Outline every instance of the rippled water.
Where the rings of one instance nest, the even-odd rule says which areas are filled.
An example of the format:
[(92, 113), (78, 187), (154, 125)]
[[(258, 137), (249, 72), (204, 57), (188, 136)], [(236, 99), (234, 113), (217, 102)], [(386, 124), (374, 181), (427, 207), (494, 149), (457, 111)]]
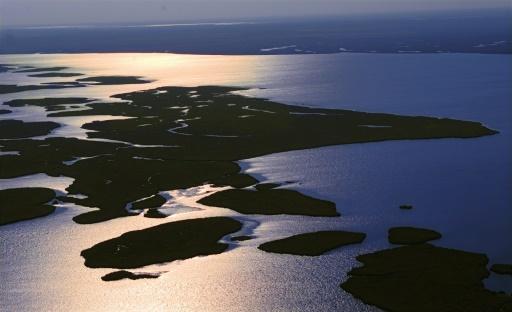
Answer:
[[(512, 263), (512, 250), (507, 239), (512, 233), (512, 115), (512, 57), (504, 55), (380, 55), (366, 54), (279, 56), (198, 56), (163, 54), (79, 54), (75, 55), (30, 55), (0, 56), (0, 62), (52, 66), (62, 65), (90, 75), (141, 75), (155, 80), (152, 84), (91, 87), (27, 92), (0, 96), (1, 101), (16, 98), (48, 96), (82, 96), (105, 99), (112, 94), (169, 85), (192, 86), (206, 84), (238, 85), (261, 88), (242, 92), (249, 95), (263, 96), (288, 103), (409, 114), (421, 114), (477, 120), (500, 131), (499, 135), (475, 139), (402, 141), (347, 145), (269, 155), (240, 162), (248, 172), (268, 181), (296, 181), (289, 186), (337, 202), (342, 218), (317, 218), (297, 216), (245, 216), (228, 210), (197, 205), (193, 202), (209, 191), (208, 187), (172, 192), (174, 204), (185, 210), (164, 220), (131, 217), (90, 225), (76, 225), (70, 219), (86, 209), (78, 206), (59, 207), (56, 213), (47, 217), (0, 227), (1, 245), (0, 272), (2, 279), (0, 290), (1, 305), (8, 311), (141, 311), (191, 311), (319, 310), (362, 311), (377, 310), (363, 304), (338, 288), (348, 270), (356, 264), (355, 255), (390, 246), (386, 239), (387, 228), (396, 225), (418, 225), (438, 230), (444, 234), (439, 245), (487, 253), (492, 261)], [(141, 268), (140, 272), (167, 272), (157, 279), (105, 283), (99, 278), (110, 270), (85, 268), (79, 251), (127, 231), (175, 220), (213, 215), (232, 216), (244, 222), (243, 234), (254, 234), (257, 239), (235, 243), (227, 253)], [(341, 248), (320, 257), (301, 257), (263, 253), (256, 248), (260, 243), (292, 234), (323, 229), (361, 230), (369, 234), (364, 244)], [(42, 82), (70, 80), (59, 78), (27, 78), (23, 75), (0, 73), (0, 82), (30, 84)], [(494, 276), (487, 284), (494, 289), (512, 290), (510, 279)], [(8, 182), (0, 180), (1, 186), (24, 185), (45, 185), (39, 177)], [(21, 107), (16, 113), (16, 118), (36, 120), (45, 116), (40, 109), (38, 114)], [(79, 136), (74, 131), (84, 120), (54, 119), (73, 127), (61, 134)], [(401, 211), (397, 206), (404, 203), (414, 204), (413, 211)], [(54, 188), (62, 189), (67, 180), (55, 180)]]

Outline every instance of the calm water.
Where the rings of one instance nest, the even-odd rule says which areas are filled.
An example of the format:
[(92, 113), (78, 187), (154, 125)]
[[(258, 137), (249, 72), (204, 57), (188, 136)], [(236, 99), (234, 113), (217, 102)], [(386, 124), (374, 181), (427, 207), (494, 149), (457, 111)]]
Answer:
[[(470, 55), (466, 54), (418, 55), (347, 54), (337, 55), (263, 56), (195, 56), (164, 54), (81, 54), (75, 55), (32, 55), (0, 56), (0, 63), (51, 65), (66, 65), (90, 75), (105, 74), (143, 75), (156, 80), (149, 85), (101, 86), (73, 89), (36, 91), (0, 96), (2, 101), (12, 98), (48, 96), (85, 96), (105, 98), (112, 94), (167, 85), (184, 85), (219, 84), (259, 87), (244, 93), (296, 104), (409, 114), (421, 114), (477, 120), (500, 131), (499, 135), (477, 139), (402, 141), (339, 146), (270, 155), (240, 162), (248, 172), (269, 181), (297, 181), (291, 186), (307, 193), (336, 201), (342, 218), (317, 218), (294, 216), (243, 216), (226, 209), (209, 208), (194, 203), (208, 187), (172, 192), (174, 206), (183, 207), (178, 213), (164, 220), (130, 217), (92, 225), (76, 225), (70, 219), (86, 209), (75, 206), (60, 207), (53, 216), (1, 227), (0, 301), (7, 311), (102, 311), (115, 310), (188, 311), (192, 310), (229, 311), (283, 310), (290, 311), (374, 311), (337, 287), (354, 264), (353, 255), (388, 247), (386, 232), (390, 226), (401, 225), (425, 226), (444, 233), (439, 245), (487, 253), (492, 261), (512, 263), (512, 249), (507, 239), (512, 233), (512, 90), (512, 57), (505, 55)], [(136, 271), (167, 272), (155, 280), (103, 282), (99, 278), (110, 270), (86, 268), (79, 254), (82, 249), (127, 231), (174, 220), (225, 214), (245, 221), (243, 232), (256, 235), (256, 239), (239, 243), (226, 253), (142, 268)], [(362, 230), (370, 235), (362, 245), (338, 249), (326, 255), (313, 258), (268, 254), (255, 249), (261, 242), (293, 234), (322, 229)], [(36, 184), (51, 185), (60, 190), (68, 182), (65, 178), (53, 179), (37, 178), (0, 182), (0, 187)], [(60, 79), (28, 79), (20, 74), (0, 74), (1, 83), (56, 81)], [(16, 118), (36, 120), (45, 118), (41, 110), (20, 108), (15, 110)], [(77, 130), (84, 120), (57, 119), (69, 128), (60, 135), (83, 136)], [(493, 277), (487, 284), (494, 289), (512, 290), (510, 277)], [(403, 203), (412, 203), (415, 208), (411, 211), (401, 211), (397, 206)]]
[(512, 12), (511, 8), (482, 10), (408, 13), (312, 18), (276, 18), (263, 20), (259, 19), (247, 21), (230, 21), (226, 23), (208, 23), (137, 25), (111, 25), (4, 28), (0, 29), (0, 53), (79, 53), (102, 52), (162, 52), (208, 54), (301, 54), (351, 52), (404, 53), (431, 53), (456, 52), (479, 53), (512, 53)]

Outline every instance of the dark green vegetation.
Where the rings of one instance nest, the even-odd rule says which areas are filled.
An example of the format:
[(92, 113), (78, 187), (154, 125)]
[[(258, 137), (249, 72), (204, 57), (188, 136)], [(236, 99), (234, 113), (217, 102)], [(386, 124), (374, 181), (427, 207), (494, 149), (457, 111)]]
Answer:
[(132, 203), (131, 209), (139, 210), (144, 209), (148, 209), (144, 215), (144, 216), (150, 218), (164, 218), (168, 216), (160, 212), (157, 208), (160, 208), (167, 200), (162, 196), (157, 194), (142, 200)]
[(144, 215), (144, 217), (151, 218), (166, 218), (167, 216), (167, 215), (161, 212), (156, 208), (149, 208)]
[[(134, 76), (97, 76), (93, 77), (81, 78), (73, 81), (50, 82), (31, 85), (22, 85), (0, 84), (0, 94), (4, 94), (13, 93), (36, 90), (80, 87), (84, 87), (88, 85), (109, 85), (132, 84), (142, 84), (152, 82), (149, 80), (145, 80), (140, 77)], [(75, 73), (53, 72), (47, 72), (49, 73), (44, 73), (29, 75), (31, 77), (37, 77), (41, 78), (46, 77), (69, 77), (80, 76), (83, 74)], [(18, 73), (56, 71), (64, 69), (66, 67), (56, 67), (54, 68), (33, 68), (16, 71)]]
[(42, 78), (49, 77), (72, 77), (81, 76), (84, 74), (78, 73), (59, 72), (49, 72), (47, 73), (34, 74), (28, 76), (30, 77)]
[(231, 186), (237, 188), (242, 188), (250, 186), (255, 184), (258, 183), (258, 180), (251, 176), (247, 174), (242, 174), (240, 173), (235, 175), (231, 174), (222, 176), (217, 178), (210, 181), (209, 182), (217, 186)]
[(10, 85), (0, 84), (0, 94), (14, 93), (26, 91), (46, 89), (56, 89), (82, 86), (83, 85), (79, 85), (64, 83), (47, 83), (49, 84), (33, 85)]
[(269, 190), (269, 189), (273, 189), (280, 186), (280, 184), (272, 183), (262, 183), (255, 185), (255, 188), (260, 191)]
[(309, 233), (300, 234), (262, 244), (258, 248), (267, 252), (308, 256), (319, 256), (326, 252), (342, 246), (360, 243), (365, 239), (366, 235), (364, 233), (340, 231), (321, 231)]
[(244, 241), (249, 240), (255, 238), (252, 236), (243, 235), (239, 236), (233, 237), (230, 239), (233, 241)]
[(493, 272), (499, 274), (505, 274), (512, 275), (512, 264), (493, 264), (490, 269)]
[[(10, 155), (0, 156), (0, 179), (11, 178), (26, 175), (40, 173), (46, 173), (52, 176), (66, 175), (72, 166), (65, 165), (62, 161), (70, 161), (78, 157), (90, 157), (112, 153), (118, 149), (129, 154), (130, 148), (119, 149), (127, 145), (82, 140), (70, 138), (50, 138), (43, 140), (33, 140), (29, 139), (13, 140), (2, 140), (0, 144), (1, 151), (19, 151), (20, 156)], [(101, 168), (91, 168), (90, 169), (98, 170)], [(132, 201), (139, 199), (135, 197)], [(88, 173), (83, 172), (84, 175)]]
[(244, 214), (259, 214), (272, 215), (279, 214), (302, 215), (331, 217), (338, 216), (335, 204), (331, 202), (310, 197), (293, 190), (279, 189), (265, 189), (256, 191), (239, 189), (231, 189), (215, 193), (198, 201), (199, 203), (210, 206), (228, 208)]
[(399, 206), (400, 209), (409, 210), (413, 208), (413, 207), (412, 205), (404, 204)]
[(25, 138), (44, 135), (48, 134), (53, 130), (61, 126), (57, 123), (53, 122), (25, 122), (18, 120), (0, 120), (0, 139), (12, 139)]
[(432, 240), (436, 240), (441, 238), (441, 234), (435, 231), (427, 229), (410, 227), (395, 227), (388, 230), (388, 239), (390, 243), (395, 244), (407, 245), (418, 244), (424, 243)]
[(44, 188), (20, 188), (16, 189), (12, 189), (0, 190), (0, 225), (2, 225), (49, 215), (55, 210), (55, 207), (49, 204), (47, 204), (55, 198), (55, 193), (53, 190)]
[(489, 259), (484, 255), (437, 247), (427, 244), (420, 244), (400, 247), (356, 257), (364, 266), (352, 269), (348, 280), (341, 284), (341, 288), (367, 303), (388, 311), (411, 311), (424, 312), (463, 311), (467, 312), (498, 311), (511, 311), (512, 305), (512, 297), (502, 294), (494, 293), (485, 289), (482, 280), (490, 274), (485, 267)]
[[(496, 134), (479, 123), (445, 119), (362, 113), (344, 110), (316, 109), (282, 104), (262, 99), (245, 97), (231, 93), (241, 88), (204, 86), (191, 88), (168, 87), (116, 95), (123, 102), (113, 103), (88, 103), (90, 99), (78, 98), (19, 100), (7, 102), (10, 106), (35, 105), (51, 110), (65, 109), (50, 116), (66, 116), (110, 115), (132, 117), (128, 119), (91, 122), (82, 127), (96, 131), (87, 133), (90, 138), (108, 139), (149, 146), (143, 147), (119, 143), (95, 142), (65, 138), (54, 138), (43, 140), (2, 140), (2, 151), (18, 151), (20, 155), (4, 155), (0, 157), (0, 177), (5, 178), (37, 173), (46, 173), (53, 176), (63, 175), (76, 179), (68, 189), (69, 194), (85, 194), (87, 199), (65, 198), (84, 206), (100, 208), (74, 218), (78, 223), (93, 223), (133, 214), (125, 209), (127, 204), (172, 189), (182, 189), (209, 183), (240, 188), (257, 184), (257, 180), (240, 172), (240, 167), (232, 161), (278, 152), (329, 145), (397, 139), (411, 139), (457, 137), (464, 138)], [(243, 190), (225, 191), (202, 201), (246, 213), (285, 213), (336, 216), (337, 212), (333, 203), (314, 199), (294, 191), (273, 189), (273, 185), (260, 185), (258, 191), (252, 192)], [(90, 109), (70, 111), (65, 104), (82, 104)], [(114, 83), (118, 78), (111, 78), (98, 83)], [(86, 157), (74, 163), (62, 163)]]
[(44, 72), (54, 72), (64, 70), (69, 68), (67, 67), (52, 67), (40, 68), (32, 67), (28, 67), (25, 69), (15, 71), (15, 73), (25, 73)]
[(152, 279), (157, 278), (160, 276), (156, 274), (140, 273), (134, 273), (124, 270), (119, 270), (121, 271), (117, 271), (109, 273), (100, 278), (104, 281), (115, 281), (123, 279), (137, 280), (140, 279)]
[[(100, 115), (104, 114), (137, 117), (132, 119), (97, 122), (85, 125), (86, 129), (99, 131), (89, 135), (93, 137), (111, 139), (140, 144), (180, 145), (175, 154), (179, 159), (238, 160), (271, 153), (329, 145), (397, 139), (443, 138), (452, 137), (464, 138), (495, 134), (497, 132), (486, 128), (481, 123), (425, 117), (408, 117), (385, 114), (373, 114), (342, 110), (317, 109), (286, 105), (256, 98), (250, 98), (230, 93), (241, 89), (224, 87), (207, 87), (187, 88), (168, 87), (113, 96), (127, 101), (123, 103), (99, 103), (87, 104), (92, 110), (62, 113), (58, 116)], [(385, 126), (387, 127), (367, 127), (367, 125)], [(248, 115), (252, 117), (241, 118)]]
[(160, 207), (167, 201), (163, 196), (159, 195), (154, 195), (152, 196), (147, 198), (133, 203), (132, 205), (132, 209), (141, 209), (158, 208)]
[(64, 105), (77, 104), (82, 104), (93, 101), (92, 99), (82, 98), (51, 98), (29, 99), (18, 99), (7, 101), (2, 104), (12, 107), (35, 106), (44, 107), (46, 111), (53, 111), (62, 110), (66, 108)]
[(93, 77), (82, 78), (75, 80), (78, 82), (83, 82), (92, 83), (96, 85), (108, 85), (129, 84), (139, 84), (148, 83), (152, 81), (141, 79), (143, 77), (133, 76), (95, 76)]
[(94, 268), (110, 268), (127, 269), (136, 268), (148, 265), (167, 262), (195, 257), (223, 253), (229, 245), (217, 242), (225, 235), (239, 231), (242, 227), (241, 223), (233, 219), (225, 217), (211, 217), (213, 218), (195, 219), (172, 222), (137, 231), (128, 232), (118, 237), (99, 243), (88, 249), (84, 250), (81, 254), (85, 259), (85, 265)]

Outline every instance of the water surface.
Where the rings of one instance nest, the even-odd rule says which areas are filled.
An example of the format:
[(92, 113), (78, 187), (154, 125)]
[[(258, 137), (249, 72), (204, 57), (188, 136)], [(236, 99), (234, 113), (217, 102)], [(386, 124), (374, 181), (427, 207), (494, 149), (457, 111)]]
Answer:
[[(155, 80), (150, 84), (109, 86), (33, 91), (0, 96), (0, 101), (16, 98), (60, 96), (82, 96), (106, 100), (113, 94), (163, 86), (228, 85), (246, 86), (252, 89), (243, 93), (293, 104), (417, 115), (421, 114), (481, 121), (501, 134), (476, 139), (404, 141), (358, 144), (274, 154), (240, 162), (246, 170), (260, 178), (278, 182), (295, 181), (290, 187), (336, 202), (342, 218), (317, 218), (297, 216), (244, 216), (226, 209), (208, 208), (194, 203), (208, 188), (201, 188), (172, 192), (175, 206), (190, 207), (164, 220), (130, 217), (89, 225), (73, 224), (71, 218), (87, 209), (79, 206), (59, 207), (56, 213), (47, 217), (0, 227), (1, 244), (0, 271), (2, 281), (0, 298), (6, 310), (42, 311), (173, 310), (243, 311), (270, 310), (375, 311), (338, 288), (348, 270), (356, 264), (355, 255), (387, 247), (386, 232), (390, 226), (401, 225), (425, 226), (442, 232), (444, 236), (439, 245), (487, 253), (492, 261), (512, 263), (512, 251), (507, 239), (512, 233), (512, 96), (512, 57), (505, 55), (441, 54), (411, 55), (356, 54), (277, 56), (201, 56), (162, 54), (124, 54), (1, 55), (0, 62), (46, 66), (70, 66), (69, 71), (95, 75), (140, 75)], [(214, 215), (234, 216), (246, 224), (242, 233), (255, 235), (256, 239), (238, 243), (229, 252), (143, 268), (135, 271), (166, 272), (159, 279), (105, 283), (99, 278), (110, 270), (85, 268), (80, 251), (106, 239), (134, 230), (169, 221)], [(369, 234), (365, 243), (339, 249), (315, 258), (264, 253), (256, 248), (262, 242), (302, 232), (326, 229), (360, 230)], [(27, 78), (22, 74), (0, 73), (0, 82), (27, 84), (55, 81), (67, 81), (71, 78)], [(40, 108), (18, 108), (12, 116), (26, 120), (45, 120), (45, 114)], [(69, 126), (60, 130), (60, 135), (83, 137), (84, 132), (75, 132), (81, 124), (91, 119), (69, 120), (62, 118), (58, 121)], [(44, 176), (7, 182), (0, 181), (1, 186), (45, 185)], [(495, 289), (512, 290), (510, 280), (494, 277), (488, 284)], [(397, 206), (404, 203), (415, 205), (413, 211), (401, 211)], [(53, 180), (53, 188), (62, 189), (66, 179)]]

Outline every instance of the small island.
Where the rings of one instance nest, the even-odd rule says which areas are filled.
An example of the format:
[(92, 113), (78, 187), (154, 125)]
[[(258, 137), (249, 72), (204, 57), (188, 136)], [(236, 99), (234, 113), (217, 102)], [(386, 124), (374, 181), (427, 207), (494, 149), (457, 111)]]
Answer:
[(268, 252), (286, 254), (305, 256), (318, 256), (342, 246), (361, 243), (367, 235), (363, 233), (340, 231), (321, 231), (316, 232), (300, 234), (277, 240), (271, 241), (263, 244), (258, 247), (261, 250)]
[(255, 191), (242, 189), (233, 189), (222, 191), (201, 199), (199, 203), (210, 206), (228, 208), (244, 214), (256, 214), (273, 215), (278, 214), (301, 215), (315, 216), (334, 217), (339, 216), (334, 203), (304, 195), (296, 191), (281, 189), (260, 189)]
[(176, 260), (181, 260), (199, 256), (204, 256), (222, 253), (227, 250), (228, 244), (217, 242), (224, 236), (238, 231), (243, 227), (241, 223), (233, 219), (225, 217), (210, 217), (212, 218), (194, 219), (172, 222), (136, 231), (128, 232), (120, 236), (97, 244), (88, 249), (83, 250), (81, 254), (85, 261), (85, 266), (93, 268), (105, 268), (132, 269), (154, 264), (170, 262)]
[(357, 260), (363, 263), (362, 267), (355, 268), (350, 271), (348, 280), (341, 284), (341, 288), (368, 304), (376, 306), (384, 310), (402, 312), (416, 311), (420, 312), (443, 311), (465, 311), (470, 312), (493, 311), (508, 311), (512, 304), (512, 297), (501, 293), (495, 293), (485, 289), (482, 280), (490, 275), (486, 268), (488, 260), (485, 255), (438, 247), (427, 244), (419, 244), (395, 248), (358, 256)]
[(100, 278), (104, 281), (116, 281), (124, 279), (136, 280), (141, 279), (154, 279), (159, 277), (159, 274), (145, 273), (134, 273), (124, 270), (118, 270), (120, 271), (116, 271), (106, 274)]
[(438, 232), (428, 229), (409, 227), (395, 227), (388, 230), (388, 239), (391, 244), (407, 245), (418, 244), (424, 243), (430, 241), (439, 239), (443, 236)]
[(0, 139), (13, 139), (28, 138), (38, 136), (42, 136), (50, 133), (51, 131), (60, 127), (60, 124), (53, 122), (26, 122), (18, 120), (0, 120)]
[(4, 225), (21, 221), (32, 219), (49, 215), (55, 211), (55, 207), (49, 203), (57, 196), (53, 190), (44, 188), (17, 188), (12, 189), (0, 190), (0, 225)]

